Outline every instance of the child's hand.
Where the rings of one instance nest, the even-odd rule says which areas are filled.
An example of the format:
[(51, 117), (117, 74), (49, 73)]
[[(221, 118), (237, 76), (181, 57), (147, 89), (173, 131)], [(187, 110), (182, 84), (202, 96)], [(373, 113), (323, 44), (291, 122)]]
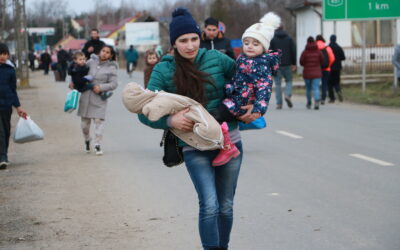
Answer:
[(94, 93), (98, 94), (102, 91), (101, 90), (100, 86), (96, 84), (93, 88), (93, 92), (96, 92)]
[(261, 113), (260, 112), (256, 112), (251, 114), (253, 120), (255, 120), (261, 117)]
[(253, 110), (253, 106), (255, 105), (250, 104), (249, 105), (241, 106), (241, 109), (246, 110), (247, 110), (245, 114), (237, 118), (238, 119), (245, 123), (249, 123), (253, 121), (254, 120), (254, 116), (253, 118), (251, 111)]

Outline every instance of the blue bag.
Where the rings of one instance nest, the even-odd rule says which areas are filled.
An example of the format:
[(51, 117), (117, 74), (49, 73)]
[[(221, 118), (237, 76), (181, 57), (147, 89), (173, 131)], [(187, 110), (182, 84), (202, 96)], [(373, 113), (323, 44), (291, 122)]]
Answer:
[(252, 122), (247, 124), (242, 122), (239, 122), (239, 130), (244, 130), (257, 129), (261, 129), (266, 127), (267, 125), (266, 121), (263, 116), (261, 116)]
[(64, 112), (66, 112), (70, 113), (74, 111), (77, 108), (79, 100), (80, 93), (76, 90), (71, 90), (67, 95), (64, 107)]

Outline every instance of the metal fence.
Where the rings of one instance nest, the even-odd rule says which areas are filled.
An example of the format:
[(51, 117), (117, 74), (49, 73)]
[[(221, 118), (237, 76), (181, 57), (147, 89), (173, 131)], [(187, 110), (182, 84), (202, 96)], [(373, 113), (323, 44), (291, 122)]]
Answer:
[[(394, 53), (394, 46), (384, 46), (380, 47), (366, 47), (366, 70), (367, 74), (393, 73), (392, 57)], [(349, 48), (343, 48), (346, 58), (346, 60), (342, 62), (343, 68), (343, 72), (346, 74), (361, 74), (362, 68), (362, 48), (347, 47)]]

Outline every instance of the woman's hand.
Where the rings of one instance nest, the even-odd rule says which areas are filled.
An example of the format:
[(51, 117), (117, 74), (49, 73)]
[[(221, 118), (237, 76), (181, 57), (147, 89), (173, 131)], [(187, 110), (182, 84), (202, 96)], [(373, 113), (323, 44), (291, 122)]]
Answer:
[(94, 92), (97, 94), (99, 94), (101, 91), (101, 89), (99, 85), (97, 83), (95, 86), (94, 84), (93, 91)]
[(184, 114), (190, 110), (190, 108), (186, 108), (186, 109), (180, 111), (171, 116), (171, 125), (173, 128), (187, 132), (189, 132), (193, 130), (193, 128), (194, 122), (184, 117)]
[(69, 87), (71, 90), (74, 89), (74, 83), (72, 81), (69, 85)]
[(252, 114), (253, 106), (254, 105), (251, 104), (243, 106), (242, 105), (241, 109), (247, 110), (245, 114), (237, 118), (238, 119), (246, 124), (251, 122), (258, 118), (253, 114), (258, 114), (256, 113)]
[(23, 118), (26, 119), (27, 119), (27, 112), (23, 109), (21, 107), (17, 107), (16, 110), (18, 115)]

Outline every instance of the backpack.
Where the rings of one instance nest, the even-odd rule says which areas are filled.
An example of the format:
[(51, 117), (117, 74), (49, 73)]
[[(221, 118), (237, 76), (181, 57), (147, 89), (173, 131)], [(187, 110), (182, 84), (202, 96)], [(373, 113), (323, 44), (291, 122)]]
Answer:
[(327, 50), (326, 48), (328, 47), (325, 47), (325, 48), (321, 50), (321, 51), (323, 58), (321, 65), (321, 68), (324, 69), (328, 67), (329, 67), (329, 59)]

